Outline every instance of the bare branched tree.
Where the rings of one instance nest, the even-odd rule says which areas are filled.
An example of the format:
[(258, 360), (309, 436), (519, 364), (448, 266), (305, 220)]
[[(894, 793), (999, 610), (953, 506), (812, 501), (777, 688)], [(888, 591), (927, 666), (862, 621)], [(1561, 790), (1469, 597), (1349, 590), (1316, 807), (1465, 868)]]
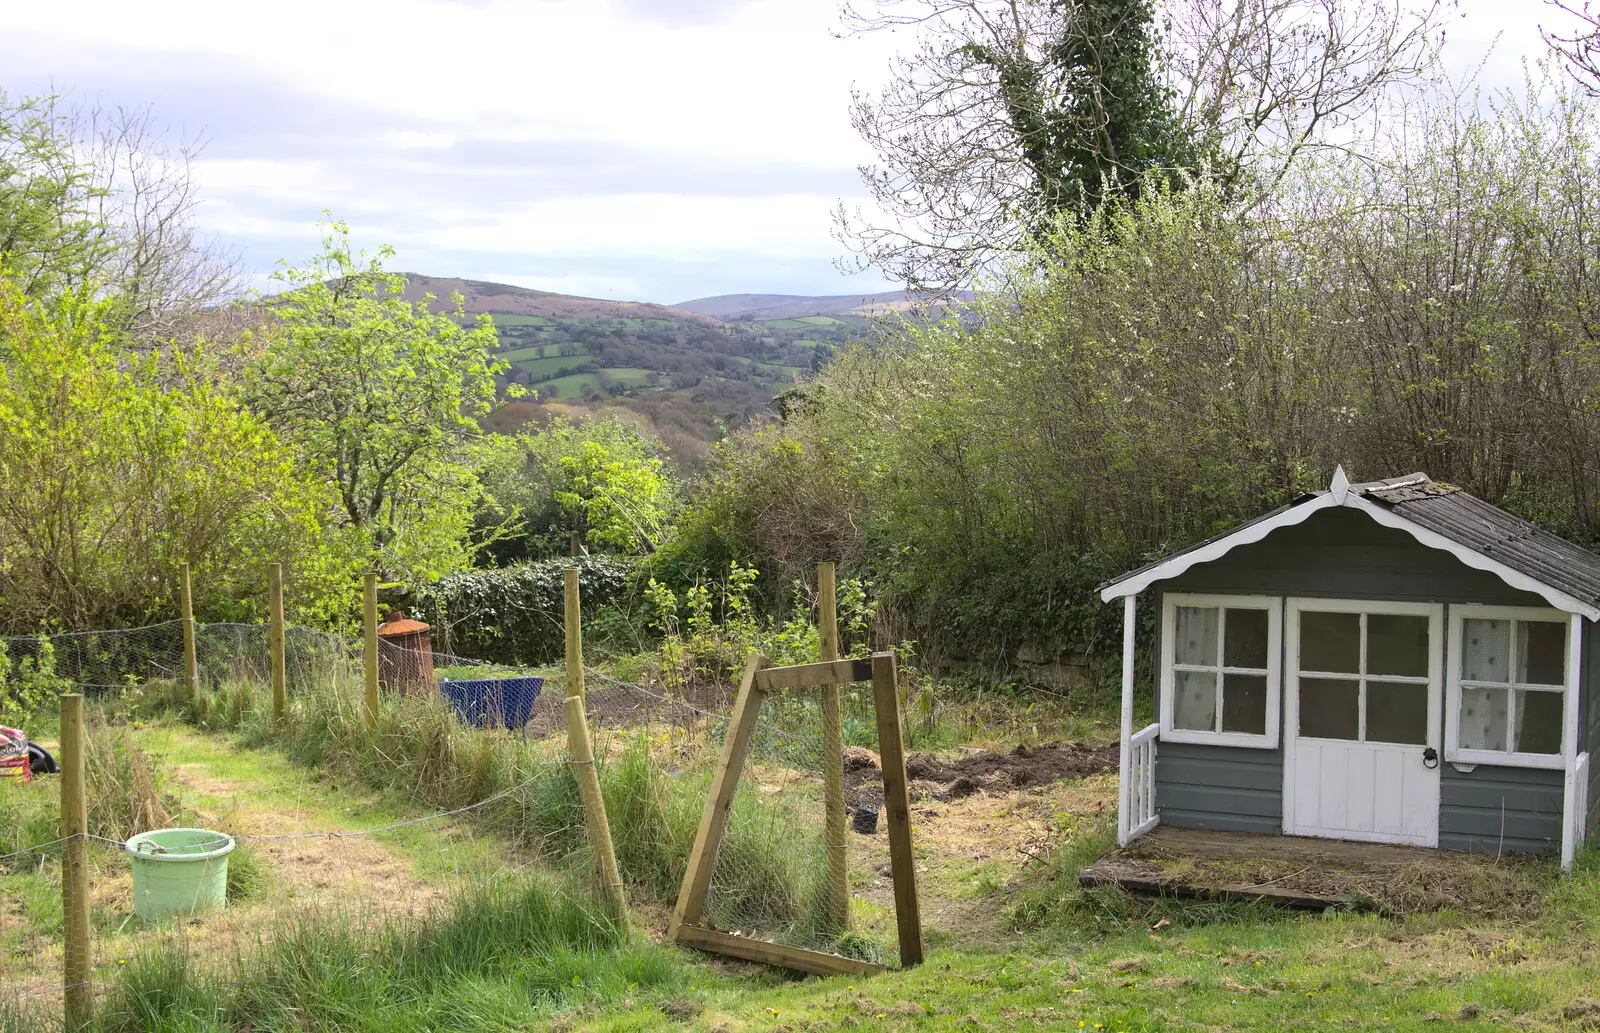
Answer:
[(1169, 27), (1165, 50), (1170, 80), (1181, 99), (1180, 117), (1210, 144), (1224, 182), (1275, 185), (1305, 150), (1347, 146), (1351, 141), (1340, 133), (1390, 100), (1397, 91), (1435, 81), (1444, 20), (1456, 0), (1246, 0), (1172, 0), (1166, 7)]
[[(852, 120), (879, 160), (859, 170), (877, 213), (837, 209), (836, 236), (854, 251), (854, 268), (875, 267), (913, 288), (942, 294), (961, 286), (996, 259), (1017, 252), (1052, 205), (1037, 166), (1040, 134), (1018, 111), (1090, 113), (1081, 127), (1091, 139), (1111, 98), (1084, 98), (1082, 70), (1054, 61), (1064, 39), (1104, 45), (1114, 37), (1115, 26), (1094, 25), (1095, 40), (1084, 26), (1090, 0), (856, 0), (842, 12), (848, 31), (909, 30), (917, 35), (916, 49), (893, 62), (889, 85), (876, 95), (853, 94)], [(1152, 39), (1177, 127), (1237, 197), (1276, 183), (1306, 149), (1350, 145), (1349, 128), (1402, 88), (1431, 80), (1443, 18), (1450, 0), (1171, 0), (1157, 8), (1159, 33)], [(1032, 90), (1032, 101), (1019, 107), (1017, 93)]]
[(106, 281), (123, 297), (136, 339), (143, 341), (165, 340), (192, 332), (205, 311), (237, 296), (241, 282), (237, 256), (200, 232), (195, 220), (201, 196), (194, 168), (205, 145), (204, 138), (169, 138), (168, 129), (157, 121), (151, 107), (92, 109), (78, 113), (87, 131), (78, 135), (87, 152), (86, 159), (102, 189), (97, 193), (97, 209), (116, 243), (101, 271)]
[(1600, 16), (1592, 12), (1590, 3), (1585, 0), (1581, 8), (1568, 0), (1545, 0), (1549, 5), (1577, 18), (1580, 24), (1567, 35), (1540, 26), (1545, 41), (1562, 57), (1567, 70), (1579, 87), (1592, 96), (1600, 96)]
[(105, 109), (68, 105), (59, 97), (33, 98), (10, 104), (0, 92), (0, 255), (26, 294), (40, 296), (87, 284), (115, 298), (133, 339), (147, 345), (191, 333), (216, 305), (236, 295), (239, 282), (236, 257), (200, 232), (195, 219), (200, 198), (195, 168), (204, 140), (189, 138), (173, 140), (149, 107)]

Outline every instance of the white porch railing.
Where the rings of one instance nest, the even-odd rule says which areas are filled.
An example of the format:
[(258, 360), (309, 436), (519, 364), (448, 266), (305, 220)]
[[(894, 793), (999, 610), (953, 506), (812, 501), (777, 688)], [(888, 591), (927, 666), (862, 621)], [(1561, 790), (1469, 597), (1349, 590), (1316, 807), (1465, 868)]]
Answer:
[(1119, 817), (1119, 845), (1124, 847), (1159, 824), (1155, 795), (1155, 768), (1160, 725), (1152, 724), (1131, 736), (1126, 747), (1127, 754)]
[(1581, 848), (1585, 841), (1587, 832), (1588, 794), (1590, 777), (1590, 754), (1586, 752), (1578, 754), (1575, 765), (1574, 808), (1575, 832), (1574, 837), (1575, 847)]

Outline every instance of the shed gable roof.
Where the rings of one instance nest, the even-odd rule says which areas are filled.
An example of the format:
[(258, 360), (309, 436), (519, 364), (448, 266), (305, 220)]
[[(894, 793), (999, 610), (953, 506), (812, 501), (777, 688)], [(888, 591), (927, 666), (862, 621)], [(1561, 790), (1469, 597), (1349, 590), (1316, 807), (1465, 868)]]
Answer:
[(1454, 485), (1438, 482), (1421, 473), (1351, 486), (1340, 469), (1327, 491), (1303, 494), (1286, 505), (1106, 583), (1100, 591), (1103, 601), (1135, 594), (1154, 582), (1174, 577), (1193, 566), (1215, 560), (1238, 546), (1261, 540), (1276, 529), (1300, 523), (1321, 510), (1338, 506), (1355, 508), (1380, 523), (1407, 531), (1422, 545), (1447, 551), (1468, 565), (1494, 573), (1511, 586), (1536, 593), (1556, 607), (1595, 620), (1600, 619), (1600, 557), (1473, 496)]

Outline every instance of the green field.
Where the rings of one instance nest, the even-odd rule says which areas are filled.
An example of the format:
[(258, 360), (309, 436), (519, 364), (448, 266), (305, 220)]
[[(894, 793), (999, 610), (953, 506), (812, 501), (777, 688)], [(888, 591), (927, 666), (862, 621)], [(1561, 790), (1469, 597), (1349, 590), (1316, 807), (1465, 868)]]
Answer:
[(497, 326), (549, 326), (556, 325), (553, 321), (545, 317), (520, 314), (513, 314), (491, 313), (492, 318)]
[(824, 315), (789, 317), (758, 320), (762, 325), (775, 329), (790, 329), (827, 328), (852, 325), (851, 321), (837, 317)]
[(563, 370), (574, 370), (589, 360), (590, 356), (577, 356), (573, 357), (556, 357), (519, 361), (516, 365), (517, 369), (528, 371), (536, 382), (543, 379), (549, 379), (562, 375)]
[(646, 384), (651, 374), (648, 370), (632, 367), (606, 367), (601, 371), (614, 382), (625, 387), (638, 387)]
[[(540, 346), (527, 346), (495, 353), (494, 357), (505, 361), (518, 362), (525, 360), (538, 360)], [(579, 344), (575, 346), (578, 351), (578, 356), (570, 357), (575, 361), (582, 361), (581, 357), (591, 353), (591, 347), (587, 344)], [(558, 358), (557, 345), (543, 345), (547, 358)]]
[(563, 376), (534, 385), (541, 396), (552, 398), (581, 398), (583, 385), (587, 385), (598, 391), (602, 387), (599, 373), (583, 373)]

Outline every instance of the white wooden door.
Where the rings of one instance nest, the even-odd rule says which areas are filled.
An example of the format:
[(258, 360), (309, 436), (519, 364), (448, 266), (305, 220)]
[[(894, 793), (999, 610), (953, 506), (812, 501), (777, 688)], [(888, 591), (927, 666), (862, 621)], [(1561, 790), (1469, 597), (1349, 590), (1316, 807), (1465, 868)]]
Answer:
[(1284, 830), (1289, 834), (1437, 847), (1440, 794), (1440, 745), (1443, 631), (1442, 607), (1422, 604), (1293, 599), (1288, 601), (1286, 627)]

